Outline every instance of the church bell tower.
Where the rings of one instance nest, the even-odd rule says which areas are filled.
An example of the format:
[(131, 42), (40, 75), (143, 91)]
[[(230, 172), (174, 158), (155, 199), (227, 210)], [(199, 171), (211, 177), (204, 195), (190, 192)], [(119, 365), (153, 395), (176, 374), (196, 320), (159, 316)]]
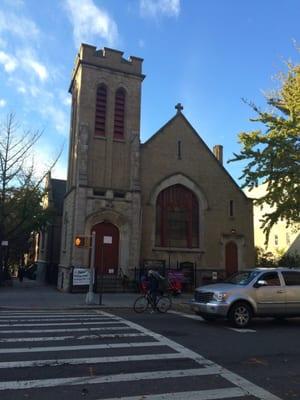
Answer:
[(140, 139), (141, 84), (144, 78), (142, 71), (142, 59), (137, 57), (123, 58), (122, 52), (108, 48), (98, 50), (93, 46), (82, 44), (75, 61), (70, 88), (72, 104), (68, 167), (67, 190), (64, 206), (62, 245), (58, 287), (67, 291), (70, 285), (71, 268), (76, 267), (88, 267), (91, 259), (89, 247), (76, 247), (74, 241), (76, 234), (89, 238), (92, 232), (96, 233), (95, 274), (118, 276), (124, 274), (130, 275), (139, 264), (140, 250), (140, 218), (141, 212), (139, 167)]

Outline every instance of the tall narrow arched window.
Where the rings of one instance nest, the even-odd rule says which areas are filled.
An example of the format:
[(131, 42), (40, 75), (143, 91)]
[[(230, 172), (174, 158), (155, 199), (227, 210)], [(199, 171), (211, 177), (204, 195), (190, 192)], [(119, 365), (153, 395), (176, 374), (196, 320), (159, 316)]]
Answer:
[(199, 207), (198, 200), (194, 193), (183, 185), (177, 184), (178, 185), (171, 186), (161, 191), (157, 198), (156, 207), (156, 246), (165, 247), (194, 248), (199, 247)]
[(105, 85), (100, 85), (102, 86), (98, 86), (96, 96), (96, 100), (95, 121), (95, 135), (98, 136), (105, 136), (106, 130), (106, 111), (107, 93), (107, 89)]
[(114, 122), (114, 137), (120, 139), (124, 138), (125, 122), (125, 102), (126, 94), (124, 89), (122, 88), (121, 88), (116, 91), (115, 98)]

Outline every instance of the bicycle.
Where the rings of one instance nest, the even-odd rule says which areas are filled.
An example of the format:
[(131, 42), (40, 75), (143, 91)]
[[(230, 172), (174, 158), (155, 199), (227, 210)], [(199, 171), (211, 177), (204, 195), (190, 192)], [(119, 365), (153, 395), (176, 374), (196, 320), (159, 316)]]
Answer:
[(134, 303), (133, 308), (136, 313), (141, 313), (145, 311), (150, 307), (151, 307), (153, 311), (159, 311), (160, 313), (164, 313), (168, 311), (171, 307), (172, 306), (172, 302), (170, 297), (166, 295), (159, 295), (158, 294), (155, 305), (153, 299), (149, 291), (144, 294), (140, 296), (136, 299)]

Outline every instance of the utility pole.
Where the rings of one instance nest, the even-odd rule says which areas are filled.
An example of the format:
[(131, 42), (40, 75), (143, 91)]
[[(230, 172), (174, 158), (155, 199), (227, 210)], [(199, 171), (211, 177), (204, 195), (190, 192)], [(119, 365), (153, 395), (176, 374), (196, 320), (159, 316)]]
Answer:
[(86, 296), (86, 304), (96, 304), (95, 298), (95, 294), (93, 288), (94, 284), (95, 268), (94, 263), (95, 265), (95, 249), (96, 235), (95, 231), (93, 231), (91, 237), (91, 249), (90, 268), (90, 276), (89, 289)]

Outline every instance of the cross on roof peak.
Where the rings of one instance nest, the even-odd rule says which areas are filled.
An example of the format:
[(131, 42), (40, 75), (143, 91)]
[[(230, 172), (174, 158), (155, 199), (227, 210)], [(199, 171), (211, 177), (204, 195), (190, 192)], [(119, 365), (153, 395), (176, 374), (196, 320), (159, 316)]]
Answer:
[(181, 113), (184, 107), (180, 104), (182, 103), (178, 103), (175, 107), (175, 108), (177, 111), (177, 113)]

